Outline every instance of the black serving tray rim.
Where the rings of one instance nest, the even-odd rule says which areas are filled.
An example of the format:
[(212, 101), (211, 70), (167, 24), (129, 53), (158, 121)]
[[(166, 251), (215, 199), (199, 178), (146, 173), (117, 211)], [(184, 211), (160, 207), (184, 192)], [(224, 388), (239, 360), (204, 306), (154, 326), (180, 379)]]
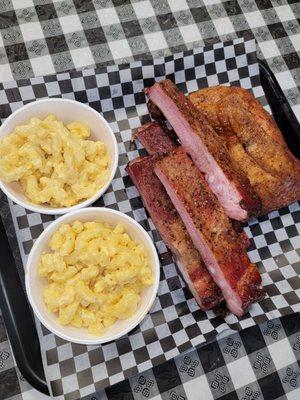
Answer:
[(4, 323), (17, 365), (22, 375), (34, 388), (43, 393), (49, 395), (48, 385), (45, 378), (41, 356), (39, 341), (33, 315), (30, 309), (21, 281), (16, 264), (9, 242), (2, 218), (1, 216), (0, 221), (0, 251), (1, 255), (0, 272), (0, 301)]

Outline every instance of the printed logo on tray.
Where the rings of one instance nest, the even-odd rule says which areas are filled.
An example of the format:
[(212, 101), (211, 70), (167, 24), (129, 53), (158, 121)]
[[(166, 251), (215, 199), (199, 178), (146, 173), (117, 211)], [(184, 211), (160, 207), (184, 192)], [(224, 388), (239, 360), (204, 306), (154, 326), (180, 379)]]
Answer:
[(177, 395), (175, 391), (171, 391), (170, 394), (170, 400), (186, 400), (186, 397), (185, 397), (181, 395)]
[(258, 399), (261, 395), (261, 393), (257, 391), (253, 390), (252, 389), (251, 387), (247, 386), (245, 389), (245, 396), (240, 400), (253, 400)]
[(230, 354), (232, 357), (237, 358), (238, 354), (238, 350), (241, 346), (241, 342), (233, 340), (232, 338), (228, 338), (226, 341), (226, 347), (223, 348), (223, 352), (227, 354)]
[(190, 377), (194, 377), (196, 368), (199, 366), (199, 361), (197, 360), (192, 360), (192, 358), (188, 356), (185, 356), (182, 364), (180, 365), (179, 370), (179, 371), (183, 373), (187, 373)]
[(271, 358), (267, 356), (263, 356), (263, 354), (259, 352), (258, 352), (256, 356), (256, 360), (253, 365), (253, 368), (257, 370), (261, 370), (265, 375), (267, 373), (271, 362)]
[(216, 371), (215, 374), (215, 378), (212, 382), (211, 384), (211, 388), (224, 394), (225, 392), (226, 394), (226, 385), (229, 383), (230, 379), (227, 375), (224, 374), (224, 375), (218, 371)]
[(293, 344), (293, 349), (296, 351), (300, 351), (300, 335), (297, 335), (296, 337), (296, 341), (294, 345)]
[(263, 332), (263, 334), (267, 336), (271, 336), (274, 340), (278, 340), (278, 333), (281, 329), (281, 327), (280, 325), (275, 323), (272, 321), (268, 321), (267, 323), (267, 327)]
[(283, 379), (282, 382), (284, 383), (288, 383), (292, 388), (296, 388), (298, 385), (298, 379), (300, 375), (300, 370), (298, 370), (294, 371), (291, 367), (288, 367), (286, 370), (286, 375)]
[(133, 389), (135, 393), (141, 392), (141, 393), (144, 397), (148, 398), (150, 394), (150, 388), (154, 385), (154, 381), (152, 379), (148, 379), (141, 375), (138, 379), (138, 383)]

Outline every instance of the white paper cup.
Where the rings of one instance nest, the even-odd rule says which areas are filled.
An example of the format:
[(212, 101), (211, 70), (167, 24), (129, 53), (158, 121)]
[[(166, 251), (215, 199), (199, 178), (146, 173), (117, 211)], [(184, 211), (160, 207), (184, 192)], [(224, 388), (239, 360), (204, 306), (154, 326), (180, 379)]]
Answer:
[(26, 196), (19, 182), (7, 183), (0, 180), (0, 188), (11, 200), (27, 209), (44, 214), (64, 214), (77, 209), (87, 207), (103, 195), (109, 186), (115, 174), (118, 163), (118, 147), (116, 139), (109, 125), (103, 117), (99, 113), (89, 106), (73, 100), (56, 98), (51, 98), (32, 102), (22, 107), (9, 116), (0, 128), (0, 138), (12, 132), (16, 126), (26, 123), (33, 117), (44, 118), (49, 114), (53, 114), (65, 124), (75, 121), (78, 121), (87, 124), (91, 129), (91, 140), (101, 141), (105, 144), (109, 158), (109, 177), (107, 183), (103, 186), (90, 198), (70, 207), (55, 208), (47, 205), (38, 205), (30, 201)]
[[(39, 237), (34, 244), (29, 255), (25, 271), (25, 279), (26, 289), (29, 301), (34, 311), (41, 323), (58, 336), (68, 341), (88, 345), (105, 343), (119, 338), (133, 329), (141, 322), (148, 312), (154, 302), (158, 289), (160, 277), (160, 264), (156, 250), (151, 238), (141, 225), (125, 214), (111, 209), (91, 207), (74, 211), (67, 214), (57, 219), (48, 226)], [(83, 222), (92, 221), (103, 221), (108, 223), (112, 226), (122, 223), (126, 231), (135, 242), (139, 244), (143, 244), (151, 267), (154, 279), (154, 283), (144, 289), (141, 295), (141, 301), (135, 314), (131, 317), (125, 320), (118, 320), (115, 324), (110, 327), (100, 336), (89, 334), (86, 329), (60, 325), (58, 321), (58, 317), (47, 309), (43, 299), (43, 293), (47, 280), (38, 276), (38, 265), (42, 253), (49, 251), (48, 244), (52, 236), (62, 223), (70, 223), (78, 219)]]

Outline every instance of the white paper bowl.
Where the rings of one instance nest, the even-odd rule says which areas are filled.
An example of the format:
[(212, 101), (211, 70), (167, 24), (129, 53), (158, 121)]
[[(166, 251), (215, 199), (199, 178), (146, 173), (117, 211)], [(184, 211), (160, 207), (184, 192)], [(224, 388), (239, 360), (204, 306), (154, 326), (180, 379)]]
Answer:
[[(106, 208), (100, 208), (92, 207), (74, 211), (63, 216), (54, 221), (46, 228), (33, 245), (27, 263), (25, 273), (25, 279), (26, 289), (29, 301), (34, 311), (41, 323), (58, 336), (68, 341), (88, 345), (105, 343), (117, 339), (135, 328), (142, 320), (146, 316), (154, 301), (157, 293), (160, 277), (160, 265), (157, 253), (154, 245), (149, 235), (136, 221), (121, 212)], [(46, 282), (44, 278), (39, 277), (37, 273), (39, 261), (42, 253), (49, 251), (48, 243), (54, 233), (62, 223), (69, 223), (78, 219), (83, 222), (92, 221), (104, 221), (114, 226), (121, 221), (126, 231), (135, 242), (143, 244), (150, 262), (154, 278), (154, 283), (143, 290), (141, 297), (141, 301), (135, 314), (127, 320), (118, 320), (115, 324), (110, 327), (100, 336), (89, 334), (86, 329), (60, 325), (56, 315), (48, 311), (43, 300), (43, 292)]]
[(104, 194), (111, 182), (115, 174), (118, 163), (118, 148), (116, 139), (109, 125), (106, 121), (100, 114), (90, 107), (77, 101), (66, 99), (50, 98), (52, 99), (45, 99), (32, 102), (22, 107), (13, 113), (8, 117), (0, 128), (0, 138), (12, 132), (16, 126), (26, 123), (33, 117), (44, 118), (49, 114), (53, 114), (60, 120), (67, 124), (73, 121), (78, 121), (87, 124), (91, 129), (91, 140), (100, 140), (105, 144), (109, 157), (109, 168), (110, 174), (107, 183), (103, 186), (90, 198), (70, 207), (55, 208), (45, 205), (38, 205), (31, 202), (26, 196), (19, 182), (7, 183), (0, 180), (0, 187), (5, 194), (12, 200), (27, 209), (44, 214), (64, 214), (70, 211), (85, 207), (91, 204)]

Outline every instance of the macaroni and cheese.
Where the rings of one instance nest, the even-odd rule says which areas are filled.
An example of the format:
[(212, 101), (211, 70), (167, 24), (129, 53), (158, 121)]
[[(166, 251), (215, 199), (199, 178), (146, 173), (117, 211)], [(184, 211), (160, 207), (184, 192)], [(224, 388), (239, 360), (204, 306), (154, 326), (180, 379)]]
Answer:
[(142, 245), (135, 243), (125, 231), (123, 225), (119, 224), (114, 228), (103, 222), (84, 222), (76, 221), (71, 224), (62, 224), (52, 237), (48, 246), (53, 251), (42, 255), (38, 270), (39, 276), (48, 279), (44, 292), (44, 300), (47, 307), (52, 313), (58, 313), (60, 324), (88, 328), (89, 333), (100, 334), (106, 328), (115, 323), (116, 319), (126, 319), (134, 314), (140, 301), (140, 295), (143, 289), (154, 282), (150, 265)]
[(6, 182), (20, 181), (26, 195), (35, 204), (48, 204), (54, 207), (68, 207), (93, 196), (107, 181), (109, 177), (107, 150), (102, 142), (89, 140), (90, 130), (88, 126), (79, 122), (72, 122), (66, 126), (53, 115), (49, 115), (43, 120), (33, 117), (28, 124), (17, 126), (11, 134), (5, 136), (0, 142), (0, 178)]

